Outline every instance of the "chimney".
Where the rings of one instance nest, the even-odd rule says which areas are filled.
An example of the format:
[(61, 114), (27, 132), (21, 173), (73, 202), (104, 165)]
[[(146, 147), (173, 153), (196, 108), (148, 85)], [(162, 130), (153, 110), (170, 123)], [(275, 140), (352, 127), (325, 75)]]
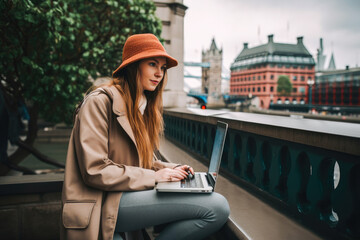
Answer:
[(248, 43), (244, 43), (243, 45), (244, 49), (248, 49)]
[(347, 64), (345, 69), (348, 70), (349, 70), (349, 64), (348, 66)]
[(268, 43), (274, 42), (273, 41), (273, 34), (269, 35), (268, 36)]
[(301, 36), (302, 37), (297, 37), (297, 44), (303, 44), (303, 37)]

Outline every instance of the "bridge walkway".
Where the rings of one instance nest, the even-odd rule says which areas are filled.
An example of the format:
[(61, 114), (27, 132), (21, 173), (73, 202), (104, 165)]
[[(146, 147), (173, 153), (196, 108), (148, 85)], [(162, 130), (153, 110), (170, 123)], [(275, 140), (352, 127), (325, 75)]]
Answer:
[[(288, 239), (295, 240), (300, 239), (315, 240), (322, 239), (314, 233), (298, 224), (293, 220), (276, 210), (269, 205), (249, 193), (220, 174), (220, 176), (216, 186), (216, 192), (220, 193), (226, 197), (229, 203), (231, 211), (230, 217), (240, 229), (240, 230), (248, 239), (261, 240), (265, 239), (270, 240)], [(207, 171), (207, 166), (190, 155), (165, 138), (162, 138), (160, 145), (160, 152), (164, 160), (171, 162), (190, 165), (197, 171)]]

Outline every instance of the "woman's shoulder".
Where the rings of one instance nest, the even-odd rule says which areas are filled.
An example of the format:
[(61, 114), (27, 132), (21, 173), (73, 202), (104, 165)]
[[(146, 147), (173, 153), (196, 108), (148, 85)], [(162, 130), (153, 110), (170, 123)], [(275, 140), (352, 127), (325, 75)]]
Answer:
[(101, 110), (108, 110), (112, 109), (112, 110), (115, 114), (120, 115), (125, 112), (125, 103), (118, 89), (114, 86), (104, 86), (106, 87), (101, 87), (96, 89), (91, 92), (85, 97), (82, 105), (81, 108), (85, 107), (86, 108), (88, 107), (93, 108)]
[(79, 113), (81, 115), (85, 112), (93, 112), (91, 113), (98, 112), (105, 112), (111, 109), (112, 101), (112, 100), (106, 92), (102, 89), (98, 89), (100, 88), (94, 90), (87, 95), (85, 97), (81, 105)]
[(83, 105), (89, 102), (95, 103), (97, 102), (104, 103), (111, 102), (112, 98), (104, 88), (100, 88), (96, 89), (91, 92), (85, 97)]

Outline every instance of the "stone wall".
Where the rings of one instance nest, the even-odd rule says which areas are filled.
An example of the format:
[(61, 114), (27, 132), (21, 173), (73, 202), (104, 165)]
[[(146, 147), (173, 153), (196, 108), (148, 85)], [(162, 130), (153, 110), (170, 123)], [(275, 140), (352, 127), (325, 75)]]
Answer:
[[(29, 239), (46, 240), (59, 239), (59, 234), (61, 203), (61, 189), (63, 174), (50, 174), (49, 181), (45, 180), (46, 175), (0, 177), (0, 238), (8, 240), (24, 240)], [(54, 175), (59, 181), (54, 181)], [(44, 181), (42, 184), (40, 181)]]

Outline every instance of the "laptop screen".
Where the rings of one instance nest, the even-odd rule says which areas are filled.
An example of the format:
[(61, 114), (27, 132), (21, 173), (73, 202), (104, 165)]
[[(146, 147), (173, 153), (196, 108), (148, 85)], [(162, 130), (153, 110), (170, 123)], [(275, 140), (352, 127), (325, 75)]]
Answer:
[(208, 174), (208, 175), (213, 177), (214, 183), (215, 183), (219, 170), (223, 151), (226, 135), (228, 125), (227, 124), (222, 122), (218, 122), (217, 124), (217, 128), (215, 136), (214, 144), (209, 167)]

